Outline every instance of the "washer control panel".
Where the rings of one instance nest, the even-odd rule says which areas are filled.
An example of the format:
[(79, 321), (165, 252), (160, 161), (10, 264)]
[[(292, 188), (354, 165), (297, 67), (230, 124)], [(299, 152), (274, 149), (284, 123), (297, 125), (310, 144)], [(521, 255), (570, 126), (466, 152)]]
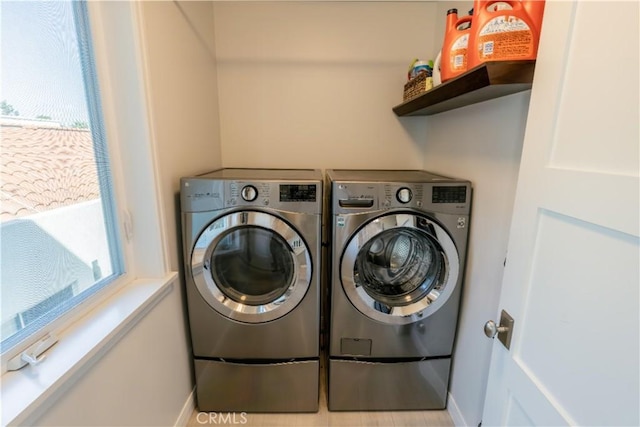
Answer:
[(410, 183), (400, 184), (391, 183), (387, 184), (383, 184), (380, 192), (382, 197), (384, 197), (383, 206), (396, 208), (401, 207), (412, 207), (419, 208), (423, 206), (424, 189), (424, 185), (419, 183)]
[(333, 213), (346, 213), (363, 212), (381, 209), (392, 209), (403, 208), (448, 213), (468, 213), (470, 209), (470, 201), (471, 185), (467, 182), (418, 183), (350, 182), (333, 182)]

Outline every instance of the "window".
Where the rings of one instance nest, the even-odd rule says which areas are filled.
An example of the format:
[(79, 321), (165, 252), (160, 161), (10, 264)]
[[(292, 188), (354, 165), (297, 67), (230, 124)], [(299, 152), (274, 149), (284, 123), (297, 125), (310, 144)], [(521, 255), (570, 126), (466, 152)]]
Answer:
[(0, 221), (1, 352), (12, 349), (124, 273), (122, 252), (118, 234), (109, 162), (85, 2), (51, 2), (3, 2), (1, 17), (2, 61), (1, 142), (2, 162), (0, 172)]

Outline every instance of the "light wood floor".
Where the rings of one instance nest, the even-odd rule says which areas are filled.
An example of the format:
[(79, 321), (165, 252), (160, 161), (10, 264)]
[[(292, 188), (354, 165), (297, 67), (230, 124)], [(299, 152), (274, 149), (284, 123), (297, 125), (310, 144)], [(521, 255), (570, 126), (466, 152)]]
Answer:
[(362, 427), (368, 426), (391, 427), (435, 426), (442, 427), (453, 427), (454, 425), (446, 410), (428, 411), (398, 411), (390, 412), (386, 411), (362, 412), (328, 412), (324, 380), (324, 371), (321, 375), (320, 406), (318, 413), (290, 414), (241, 413), (231, 414), (222, 414), (224, 418), (220, 418), (220, 414), (202, 414), (196, 409), (189, 420), (188, 427), (217, 426), (237, 426), (256, 427), (261, 426), (284, 427)]

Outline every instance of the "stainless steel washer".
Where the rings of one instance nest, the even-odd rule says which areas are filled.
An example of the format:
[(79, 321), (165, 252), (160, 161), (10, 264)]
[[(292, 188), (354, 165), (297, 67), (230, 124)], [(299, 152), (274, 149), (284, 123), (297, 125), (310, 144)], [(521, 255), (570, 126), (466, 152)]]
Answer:
[(322, 173), (317, 170), (222, 169), (211, 173), (181, 179), (181, 194), (186, 290), (194, 359), (198, 408), (202, 411), (271, 412), (313, 412), (318, 410), (319, 369), (320, 269), (322, 197)]
[(471, 185), (468, 181), (449, 178), (421, 171), (328, 170), (327, 175), (331, 191), (331, 297), (328, 390), (328, 405), (330, 410), (395, 410), (440, 409), (445, 407), (452, 350), (455, 337), (467, 242), (471, 195)]

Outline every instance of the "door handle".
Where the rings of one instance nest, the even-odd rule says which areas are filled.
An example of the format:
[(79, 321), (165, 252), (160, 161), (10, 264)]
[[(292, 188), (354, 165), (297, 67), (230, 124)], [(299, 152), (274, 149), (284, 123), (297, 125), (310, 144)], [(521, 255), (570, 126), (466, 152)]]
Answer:
[(500, 342), (508, 349), (510, 348), (511, 339), (513, 330), (514, 322), (513, 318), (504, 310), (502, 310), (501, 315), (499, 326), (492, 320), (487, 321), (484, 326), (484, 331), (485, 335), (489, 338), (493, 338), (497, 336)]
[(509, 328), (505, 326), (497, 326), (495, 322), (492, 320), (488, 320), (490, 321), (487, 321), (484, 327), (484, 332), (486, 336), (490, 338), (494, 338), (498, 333), (502, 333), (506, 332), (510, 329)]

